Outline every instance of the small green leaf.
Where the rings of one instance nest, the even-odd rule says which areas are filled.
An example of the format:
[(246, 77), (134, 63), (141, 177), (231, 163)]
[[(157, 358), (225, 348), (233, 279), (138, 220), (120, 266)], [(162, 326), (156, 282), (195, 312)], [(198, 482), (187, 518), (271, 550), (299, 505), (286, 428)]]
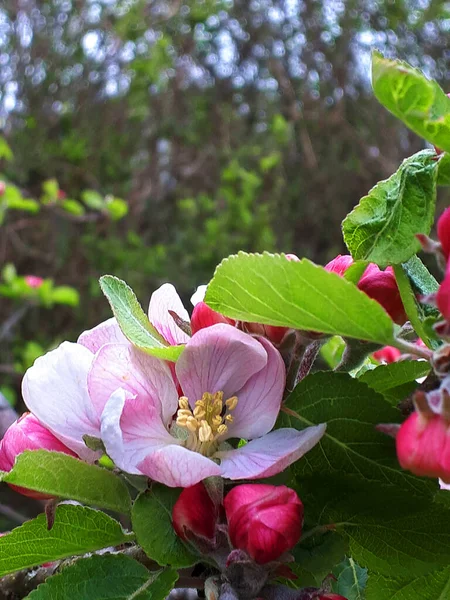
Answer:
[(414, 235), (418, 233), (429, 234), (434, 221), (436, 194), (437, 162), (432, 151), (424, 150), (405, 160), (394, 174), (388, 179), (380, 182), (374, 187), (369, 192), (345, 219), (343, 223), (344, 240), (355, 260), (367, 260), (383, 266), (405, 262), (420, 249), (420, 244)]
[(248, 254), (241, 252), (225, 259), (217, 268), (213, 278), (208, 286), (205, 301), (213, 309), (229, 317), (249, 322), (256, 322), (338, 335), (389, 345), (393, 344), (393, 323), (379, 304), (369, 298), (354, 285), (334, 273), (329, 272), (305, 259), (298, 262), (288, 261), (284, 256), (267, 254)]
[(82, 192), (82, 200), (86, 206), (91, 209), (96, 210), (100, 210), (104, 208), (105, 202), (103, 197), (97, 192), (93, 190), (86, 190)]
[(46, 515), (42, 514), (0, 538), (0, 576), (47, 562), (95, 551), (111, 546), (116, 546), (133, 540), (133, 536), (125, 533), (119, 523), (104, 513), (100, 511), (77, 505), (61, 505), (56, 508), (55, 519), (52, 529), (48, 531)]
[(105, 207), (108, 213), (112, 220), (116, 221), (122, 219), (128, 212), (128, 206), (127, 202), (122, 199), (114, 197), (107, 196), (105, 200)]
[(140, 494), (134, 504), (132, 511), (132, 523), (138, 542), (148, 556), (162, 566), (169, 565), (177, 568), (190, 566), (199, 560), (191, 553), (176, 534), (172, 524), (172, 509), (179, 495), (180, 490), (157, 485), (153, 485), (151, 489)]
[(61, 204), (62, 208), (67, 212), (76, 216), (81, 216), (85, 214), (85, 210), (81, 203), (75, 200), (71, 199), (65, 199)]
[(28, 600), (164, 600), (169, 594), (178, 578), (178, 574), (173, 570), (169, 569), (164, 571), (154, 572), (148, 571), (146, 567), (129, 557), (121, 554), (106, 554), (101, 556), (94, 556), (77, 560), (74, 564), (66, 567), (59, 573), (51, 577), (28, 596)]
[(100, 278), (100, 285), (102, 290), (109, 302), (113, 312), (122, 331), (132, 344), (147, 353), (162, 359), (172, 361), (176, 361), (182, 352), (185, 346), (169, 346), (164, 339), (153, 326), (144, 312), (133, 291), (125, 282), (111, 275), (106, 275)]
[(360, 567), (351, 557), (342, 562), (332, 573), (337, 577), (337, 581), (333, 585), (333, 590), (334, 592), (343, 596), (348, 600), (365, 600), (365, 590), (368, 578), (368, 573), (367, 569)]
[(67, 286), (58, 286), (52, 290), (51, 295), (51, 301), (55, 303), (68, 305), (71, 306), (78, 306), (79, 302), (79, 294), (77, 290), (71, 287)]
[(386, 365), (381, 365), (373, 370), (365, 372), (359, 379), (373, 389), (378, 392), (384, 395), (389, 402), (395, 405), (400, 401), (407, 397), (417, 386), (416, 378), (425, 377), (429, 372), (431, 367), (429, 363), (425, 361), (411, 361), (406, 360)]
[(9, 146), (4, 137), (0, 136), (0, 160), (4, 159), (7, 161), (11, 161), (13, 158), (13, 154)]
[(130, 512), (131, 502), (126, 485), (118, 476), (107, 470), (84, 462), (62, 453), (39, 450), (27, 451), (19, 455), (13, 468), (10, 472), (3, 474), (2, 478), (5, 482), (61, 498), (74, 500), (126, 514)]
[(439, 284), (432, 274), (428, 270), (423, 263), (417, 256), (414, 256), (402, 265), (405, 271), (413, 285), (417, 293), (424, 295), (435, 293), (439, 288)]
[(402, 420), (399, 411), (389, 405), (381, 395), (357, 379), (343, 373), (318, 372), (310, 375), (300, 382), (286, 400), (285, 406), (298, 415), (282, 414), (281, 422), (283, 426), (289, 426), (301, 430), (307, 427), (321, 423), (327, 423), (327, 430), (318, 444), (303, 458), (291, 467), (297, 479), (315, 473), (341, 473), (358, 476), (361, 481), (377, 482), (406, 489), (418, 495), (431, 495), (436, 487), (426, 480), (418, 478), (400, 468), (396, 457), (394, 440), (374, 429), (378, 423), (397, 423)]
[(414, 132), (439, 148), (446, 151), (450, 151), (450, 100), (436, 82), (429, 80), (418, 70), (413, 68), (403, 61), (387, 59), (375, 51), (372, 58), (372, 84), (375, 95), (382, 104)]
[(445, 152), (447, 153), (442, 154), (439, 160), (438, 170), (437, 185), (444, 186), (450, 186), (450, 152)]

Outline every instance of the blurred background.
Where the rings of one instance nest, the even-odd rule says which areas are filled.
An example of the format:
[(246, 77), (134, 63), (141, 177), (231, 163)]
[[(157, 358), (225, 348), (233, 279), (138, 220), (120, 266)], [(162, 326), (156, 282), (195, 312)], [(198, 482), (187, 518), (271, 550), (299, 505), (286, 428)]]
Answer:
[(2, 0), (0, 14), (0, 390), (12, 405), (18, 398), (22, 374), (40, 354), (111, 315), (98, 286), (99, 275), (109, 272), (128, 281), (146, 309), (151, 292), (167, 280), (175, 284), (186, 303), (197, 285), (208, 281), (221, 258), (239, 250), (293, 252), (324, 263), (343, 250), (340, 220), (376, 182), (391, 175), (403, 159), (424, 145), (378, 104), (370, 89), (370, 52), (375, 48), (419, 67), (450, 91), (450, 2), (441, 0), (84, 0)]

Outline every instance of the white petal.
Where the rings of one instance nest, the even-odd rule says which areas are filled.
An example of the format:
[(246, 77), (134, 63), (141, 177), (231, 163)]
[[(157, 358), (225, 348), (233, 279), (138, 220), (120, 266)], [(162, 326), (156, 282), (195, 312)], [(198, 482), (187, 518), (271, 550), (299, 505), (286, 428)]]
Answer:
[(198, 303), (203, 301), (206, 294), (207, 286), (208, 285), (202, 285), (198, 286), (194, 294), (192, 295), (190, 300), (193, 306), (196, 306)]
[(101, 323), (92, 329), (82, 332), (77, 341), (80, 344), (89, 349), (92, 353), (96, 353), (102, 346), (108, 343), (118, 343), (129, 344), (129, 342), (122, 332), (115, 318), (113, 317)]
[(183, 320), (189, 322), (190, 318), (175, 288), (172, 284), (166, 283), (153, 293), (150, 300), (149, 309), (149, 318), (150, 322), (170, 345), (184, 344), (190, 339), (188, 335), (181, 330), (176, 324), (172, 316), (170, 315), (169, 310), (173, 311)]

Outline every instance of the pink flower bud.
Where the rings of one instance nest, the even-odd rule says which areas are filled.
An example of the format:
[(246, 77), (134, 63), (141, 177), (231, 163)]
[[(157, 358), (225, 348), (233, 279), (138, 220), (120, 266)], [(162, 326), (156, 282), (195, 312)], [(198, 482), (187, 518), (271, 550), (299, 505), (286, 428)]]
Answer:
[(298, 262), (300, 261), (299, 257), (294, 254), (290, 253), (285, 255), (286, 259), (290, 260), (288, 261)]
[(358, 284), (358, 288), (380, 304), (394, 321), (399, 325), (403, 325), (407, 319), (406, 313), (401, 299), (400, 294), (392, 267), (388, 267), (382, 272), (376, 264), (370, 264), (364, 273)]
[(57, 200), (64, 200), (67, 196), (66, 192), (61, 189), (59, 189), (57, 195)]
[(284, 336), (289, 329), (285, 327), (274, 326), (257, 323), (244, 323), (244, 330), (249, 333), (262, 336), (266, 338), (275, 344), (279, 344), (282, 340)]
[(338, 594), (330, 593), (325, 593), (327, 594), (323, 594), (318, 597), (318, 600), (346, 600), (348, 599), (343, 596)]
[(303, 505), (294, 490), (290, 489), (285, 486), (275, 486), (263, 484), (244, 484), (233, 488), (224, 499), (224, 505), (229, 527), (229, 537), (234, 547), (243, 550), (258, 563), (263, 564), (277, 559), (285, 552), (293, 547), (299, 541), (301, 533), (303, 516)]
[(1, 195), (2, 197), (6, 190), (6, 183), (4, 181), (0, 180), (0, 197)]
[(373, 357), (378, 361), (382, 363), (389, 364), (395, 362), (399, 359), (402, 354), (400, 350), (394, 347), (390, 346), (386, 346), (373, 353)]
[(24, 279), (26, 283), (30, 288), (34, 288), (36, 289), (38, 288), (43, 284), (44, 280), (43, 278), (33, 275), (28, 275), (24, 277)]
[(234, 321), (225, 317), (212, 309), (204, 302), (200, 300), (194, 307), (191, 319), (191, 330), (193, 334), (202, 329), (218, 323), (225, 323), (233, 325)]
[(191, 487), (183, 489), (172, 510), (172, 521), (174, 529), (178, 536), (184, 540), (196, 540), (196, 539), (213, 541), (215, 538), (215, 532), (218, 519), (218, 507), (215, 505), (202, 482)]
[[(30, 413), (25, 413), (9, 427), (0, 443), (0, 470), (9, 472), (13, 467), (17, 456), (26, 450), (35, 450), (42, 449), (60, 452), (73, 456), (77, 456), (60, 441), (38, 421), (36, 417)], [(11, 487), (22, 494), (33, 498), (44, 499), (52, 498), (52, 497), (38, 492), (11, 485)]]
[(335, 273), (342, 277), (345, 273), (348, 268), (354, 263), (353, 258), (349, 255), (339, 255), (328, 263), (324, 267), (327, 271)]
[(441, 215), (438, 221), (437, 226), (437, 231), (439, 240), (441, 244), (442, 250), (446, 260), (448, 260), (450, 253), (450, 208), (447, 208)]
[(440, 478), (446, 483), (450, 483), (450, 425), (446, 419), (439, 414), (427, 415), (414, 411), (401, 426), (396, 438), (397, 457), (402, 468), (406, 469), (417, 475), (435, 478)]
[(446, 321), (450, 321), (450, 262), (447, 267), (446, 275), (444, 279), (441, 283), (436, 296), (436, 304), (439, 310)]

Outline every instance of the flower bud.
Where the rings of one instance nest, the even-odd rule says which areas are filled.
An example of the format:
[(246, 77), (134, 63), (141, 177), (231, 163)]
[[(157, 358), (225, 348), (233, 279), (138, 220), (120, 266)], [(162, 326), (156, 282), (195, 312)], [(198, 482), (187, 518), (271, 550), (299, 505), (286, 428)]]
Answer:
[(206, 540), (215, 541), (216, 526), (218, 519), (218, 508), (212, 500), (202, 481), (191, 487), (183, 489), (172, 510), (172, 521), (174, 529), (178, 536), (186, 541)]
[(318, 600), (346, 600), (348, 599), (343, 596), (338, 594), (332, 593), (325, 593), (327, 594), (323, 594), (318, 597)]
[(365, 271), (358, 284), (358, 288), (380, 304), (394, 321), (399, 325), (403, 325), (407, 319), (407, 316), (403, 304), (392, 267), (388, 267), (382, 272), (376, 264), (370, 264)]
[(446, 321), (450, 321), (450, 264), (449, 262), (444, 280), (441, 283), (436, 295), (436, 304), (439, 310)]
[(266, 325), (258, 323), (244, 323), (244, 329), (246, 332), (264, 337), (271, 341), (274, 344), (279, 344), (282, 340), (289, 329), (285, 327)]
[(406, 469), (419, 476), (426, 476), (434, 478), (440, 478), (446, 483), (450, 483), (450, 424), (442, 415), (430, 413), (413, 412), (401, 426), (396, 438), (396, 444), (398, 460), (402, 468)]
[(328, 263), (324, 267), (327, 271), (335, 273), (342, 277), (345, 273), (348, 268), (354, 263), (353, 258), (349, 255), (339, 255)]
[(392, 346), (386, 346), (373, 353), (374, 358), (381, 363), (388, 364), (398, 361), (398, 360), (402, 354), (400, 350)]
[(3, 196), (6, 190), (6, 183), (2, 180), (0, 180), (0, 196)]
[(28, 275), (24, 277), (24, 279), (27, 285), (31, 288), (37, 289), (38, 288), (43, 284), (44, 280), (43, 278), (33, 275)]
[(263, 564), (276, 560), (299, 541), (301, 533), (303, 516), (303, 505), (294, 490), (290, 489), (285, 486), (275, 486), (263, 484), (244, 484), (233, 488), (224, 499), (224, 506), (228, 522), (230, 540), (235, 548), (243, 550), (258, 563)]
[(438, 221), (437, 226), (437, 230), (438, 236), (445, 259), (448, 260), (450, 253), (450, 208), (447, 208), (441, 215)]
[[(53, 434), (42, 425), (35, 416), (30, 413), (25, 413), (9, 427), (0, 443), (0, 470), (9, 472), (13, 467), (17, 456), (26, 450), (35, 450), (42, 449), (60, 452), (73, 456), (77, 456), (53, 435)], [(54, 497), (20, 487), (11, 485), (10, 487), (26, 496), (39, 499), (46, 499)]]
[(200, 300), (194, 307), (191, 318), (191, 322), (190, 322), (192, 334), (194, 334), (201, 329), (211, 326), (218, 323), (225, 323), (234, 325), (234, 321), (225, 317), (212, 309), (204, 302)]

